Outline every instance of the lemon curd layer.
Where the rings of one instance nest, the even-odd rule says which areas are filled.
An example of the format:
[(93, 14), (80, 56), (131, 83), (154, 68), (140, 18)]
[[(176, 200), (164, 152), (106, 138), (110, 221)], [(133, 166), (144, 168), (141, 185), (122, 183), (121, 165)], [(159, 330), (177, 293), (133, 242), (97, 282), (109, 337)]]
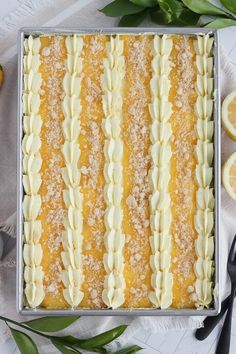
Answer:
[(63, 117), (62, 106), (62, 100), (64, 96), (63, 89), (63, 79), (66, 71), (65, 66), (66, 53), (65, 44), (65, 38), (58, 36), (40, 38), (41, 44), (41, 61), (40, 70), (42, 77), (42, 84), (40, 94), (40, 113), (42, 120), (41, 141), (42, 143), (40, 151), (42, 162), (42, 182), (40, 190), (42, 201), (41, 211), (39, 215), (42, 225), (42, 234), (41, 243), (43, 251), (42, 264), (44, 275), (44, 281), (45, 297), (43, 301), (42, 306), (49, 308), (62, 307), (66, 307), (67, 304), (63, 296), (63, 285), (61, 281), (61, 276), (63, 265), (61, 260), (63, 223), (66, 212), (62, 194), (64, 186), (61, 171), (63, 164), (63, 157), (61, 149), (64, 140), (62, 128)]
[(213, 142), (213, 39), (206, 35), (196, 36), (178, 35), (62, 35), (31, 37), (25, 39), (23, 108), (24, 137), (22, 142), (24, 198), (23, 202), (24, 230), (24, 276), (25, 305), (34, 308), (39, 306), (52, 309), (75, 308), (99, 309), (104, 308), (199, 308), (210, 307), (212, 302), (213, 282), (214, 227), (213, 223), (214, 195), (212, 178)]
[(173, 306), (180, 308), (193, 307), (196, 300), (193, 285), (195, 281), (194, 267), (194, 263), (196, 259), (195, 246), (195, 242), (197, 235), (194, 225), (194, 217), (196, 209), (196, 190), (197, 188), (194, 176), (196, 167), (196, 160), (195, 147), (197, 142), (196, 125), (197, 119), (194, 108), (197, 97), (195, 89), (196, 76), (195, 55), (193, 44), (193, 37), (189, 38), (185, 37), (175, 36), (173, 39), (173, 44), (172, 59), (175, 64), (171, 72), (171, 80), (172, 84), (170, 96), (173, 112), (171, 119), (172, 131), (173, 131), (171, 142), (173, 154), (171, 162), (171, 181), (170, 186), (172, 205), (172, 217), (173, 217), (171, 229), (172, 239), (172, 270), (174, 278), (173, 289)]

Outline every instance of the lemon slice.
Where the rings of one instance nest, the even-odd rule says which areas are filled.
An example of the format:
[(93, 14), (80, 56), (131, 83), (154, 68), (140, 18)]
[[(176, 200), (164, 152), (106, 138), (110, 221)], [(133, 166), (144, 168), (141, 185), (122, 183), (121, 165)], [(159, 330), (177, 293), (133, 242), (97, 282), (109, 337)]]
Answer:
[(234, 154), (231, 154), (227, 161), (225, 163), (223, 167), (223, 183), (226, 190), (230, 196), (230, 197), (236, 201), (236, 152), (232, 153)]
[(234, 91), (226, 97), (223, 102), (222, 107), (222, 123), (226, 131), (230, 137), (234, 140), (236, 140), (236, 91)]

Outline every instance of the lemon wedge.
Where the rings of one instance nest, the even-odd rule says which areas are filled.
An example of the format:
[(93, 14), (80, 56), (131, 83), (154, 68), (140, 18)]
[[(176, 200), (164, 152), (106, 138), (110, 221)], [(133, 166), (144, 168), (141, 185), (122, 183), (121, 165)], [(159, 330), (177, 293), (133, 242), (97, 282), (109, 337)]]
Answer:
[(223, 173), (222, 177), (224, 186), (230, 197), (236, 201), (236, 152), (232, 153), (225, 163), (223, 167)]
[(230, 137), (234, 140), (236, 140), (236, 91), (234, 91), (226, 97), (223, 102), (222, 107), (222, 125), (223, 123), (224, 128)]

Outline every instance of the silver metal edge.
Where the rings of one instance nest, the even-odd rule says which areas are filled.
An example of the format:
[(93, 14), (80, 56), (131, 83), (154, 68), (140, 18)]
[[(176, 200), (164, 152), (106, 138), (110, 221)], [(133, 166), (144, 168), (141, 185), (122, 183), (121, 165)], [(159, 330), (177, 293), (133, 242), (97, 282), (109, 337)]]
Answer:
[[(92, 28), (79, 28), (47, 27), (25, 27), (19, 30), (18, 41), (18, 112), (17, 165), (17, 312), (23, 315), (43, 316), (48, 315), (62, 315), (69, 316), (67, 315), (106, 316), (119, 316), (123, 315), (146, 316), (213, 316), (219, 313), (221, 304), (220, 295), (219, 251), (220, 233), (220, 182), (221, 178), (220, 169), (220, 101), (219, 38), (218, 30), (212, 30), (200, 28), (123, 28), (106, 28), (102, 29)], [(214, 83), (215, 91), (214, 114), (214, 149), (215, 147), (214, 168), (215, 210), (215, 254), (214, 258), (215, 264), (215, 270), (214, 281), (215, 287), (214, 308), (201, 310), (195, 309), (168, 309), (164, 310), (156, 309), (119, 309), (115, 310), (107, 309), (96, 310), (86, 309), (69, 309), (51, 310), (39, 308), (35, 309), (28, 309), (23, 306), (23, 261), (22, 252), (23, 238), (22, 199), (23, 194), (22, 181), (22, 155), (21, 150), (22, 128), (22, 89), (23, 67), (23, 51), (24, 37), (30, 35), (67, 34), (69, 33), (93, 34), (97, 33), (112, 34), (122, 33), (120, 34), (141, 34), (145, 33), (154, 34), (176, 34), (195, 35), (208, 33), (214, 36), (215, 43), (214, 46)]]
[(219, 314), (221, 306), (220, 279), (220, 236), (221, 238), (220, 229), (220, 220), (221, 198), (221, 106), (220, 83), (220, 60), (219, 31), (215, 30), (214, 33), (215, 37), (214, 56), (215, 63), (214, 68), (215, 73), (214, 78), (215, 91), (214, 112), (214, 146), (215, 150), (214, 159), (214, 178), (215, 200), (215, 295), (214, 299), (215, 303), (215, 308)]
[(19, 30), (17, 43), (18, 51), (18, 94), (17, 101), (18, 99), (17, 122), (17, 262), (16, 277), (17, 295), (18, 293), (16, 304), (17, 312), (21, 312), (23, 308), (23, 257), (22, 253), (23, 241), (23, 227), (22, 204), (23, 191), (22, 182), (22, 153), (21, 149), (22, 131), (22, 91), (23, 69), (23, 42), (24, 32)]

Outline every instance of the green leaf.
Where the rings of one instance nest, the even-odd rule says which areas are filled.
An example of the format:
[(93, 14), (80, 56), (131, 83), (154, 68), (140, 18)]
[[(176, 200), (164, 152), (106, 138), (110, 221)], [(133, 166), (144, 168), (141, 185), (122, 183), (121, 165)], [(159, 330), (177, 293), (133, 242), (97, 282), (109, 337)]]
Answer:
[[(54, 336), (50, 336), (50, 340), (55, 343), (59, 344), (66, 347), (70, 347), (72, 346), (74, 350), (78, 350), (76, 349), (79, 348), (85, 349), (86, 343), (88, 340), (89, 342), (91, 338), (85, 339), (81, 339), (68, 335), (70, 336), (60, 336), (62, 337)], [(101, 346), (102, 347), (92, 346), (92, 348), (89, 344), (87, 349), (94, 351), (92, 352), (97, 352), (102, 354), (106, 354), (107, 353), (106, 349)]]
[(103, 8), (99, 10), (99, 11), (103, 13), (107, 16), (113, 17), (126, 16), (124, 15), (134, 14), (140, 12), (144, 10), (144, 7), (138, 6), (131, 2), (127, 0), (115, 0)]
[(11, 331), (13, 337), (19, 349), (22, 354), (39, 354), (37, 347), (33, 340), (26, 334), (10, 327), (9, 327)]
[[(84, 339), (80, 339), (70, 335), (66, 336), (50, 336), (49, 339), (62, 345), (68, 347), (73, 347), (76, 351), (79, 347), (80, 348), (84, 349), (84, 345), (86, 345), (85, 341), (86, 342), (88, 341), (92, 338)], [(106, 354), (106, 349), (102, 347), (94, 347), (90, 348), (90, 346), (89, 345), (89, 349), (92, 349), (95, 352)]]
[(159, 10), (155, 11), (154, 11), (150, 13), (151, 20), (155, 23), (156, 23), (160, 25), (165, 25), (169, 22), (165, 22), (168, 21), (168, 17), (166, 20), (165, 14), (164, 16), (163, 11)]
[(136, 27), (140, 25), (144, 20), (147, 16), (148, 13), (147, 10), (143, 10), (142, 12), (135, 14), (134, 14), (123, 16), (119, 22), (119, 26), (122, 27)]
[(183, 9), (181, 13), (178, 18), (177, 18), (173, 21), (173, 25), (182, 26), (193, 26), (197, 24), (201, 15), (197, 14), (192, 11), (188, 9)]
[(183, 4), (176, 0), (158, 0), (159, 5), (162, 10), (163, 5), (164, 7), (169, 9), (168, 10), (172, 15), (174, 17), (178, 17), (182, 11), (183, 9)]
[(79, 351), (75, 349), (69, 348), (56, 341), (53, 340), (51, 341), (54, 346), (63, 354), (73, 354), (80, 353), (78, 354), (82, 353), (80, 352)]
[(234, 0), (220, 0), (221, 2), (225, 7), (226, 8), (231, 11), (231, 12), (236, 13), (236, 1)]
[(102, 348), (92, 348), (92, 351), (98, 353), (103, 354), (107, 354), (107, 350), (105, 348), (101, 347)]
[(236, 20), (228, 19), (223, 19), (225, 18), (220, 19), (220, 18), (215, 20), (214, 20), (203, 27), (208, 28), (214, 28), (218, 29), (232, 26), (236, 26)]
[(66, 328), (80, 318), (77, 316), (59, 316), (57, 317), (44, 317), (37, 319), (25, 322), (23, 323), (25, 324), (31, 328), (32, 328), (39, 331), (46, 332), (56, 332), (58, 331)]
[(228, 14), (222, 9), (212, 4), (207, 0), (182, 0), (183, 3), (192, 11), (197, 13), (201, 15), (208, 15), (212, 16), (217, 15), (221, 15), (228, 16)]
[(135, 353), (143, 349), (143, 348), (140, 347), (136, 345), (134, 345), (129, 347), (128, 347), (120, 350), (115, 353), (116, 354), (128, 354)]
[(139, 6), (148, 7), (153, 7), (157, 5), (158, 5), (158, 0), (129, 0), (133, 3)]
[(162, 13), (163, 13), (163, 20), (165, 24), (166, 24), (170, 23), (174, 21), (174, 19), (178, 18), (183, 9), (183, 4), (176, 0), (158, 0), (159, 5)]
[(86, 339), (81, 339), (71, 336), (60, 336), (62, 337), (52, 336), (50, 337), (51, 341), (56, 342), (66, 347), (71, 346), (75, 349), (79, 348), (96, 352), (103, 354), (106, 354), (106, 350), (103, 346), (111, 342), (115, 339), (119, 337), (125, 330), (127, 327), (127, 325), (122, 325), (96, 336)]
[(161, 11), (152, 12), (151, 15), (151, 19), (155, 22), (159, 24), (169, 24), (173, 25), (182, 26), (194, 25), (198, 22), (200, 15), (195, 13), (192, 11), (186, 8), (183, 4), (176, 0), (158, 0), (160, 5)]
[(117, 327), (103, 333), (99, 335), (86, 339), (77, 341), (76, 346), (77, 346), (83, 349), (87, 349), (90, 350), (94, 348), (99, 348), (111, 342), (115, 339), (119, 337), (126, 329), (128, 325), (122, 325)]
[(170, 9), (169, 5), (164, 1), (159, 1), (160, 8), (160, 12), (162, 12), (163, 16), (163, 18), (164, 24), (168, 24), (173, 21), (174, 17), (174, 16), (171, 10)]

